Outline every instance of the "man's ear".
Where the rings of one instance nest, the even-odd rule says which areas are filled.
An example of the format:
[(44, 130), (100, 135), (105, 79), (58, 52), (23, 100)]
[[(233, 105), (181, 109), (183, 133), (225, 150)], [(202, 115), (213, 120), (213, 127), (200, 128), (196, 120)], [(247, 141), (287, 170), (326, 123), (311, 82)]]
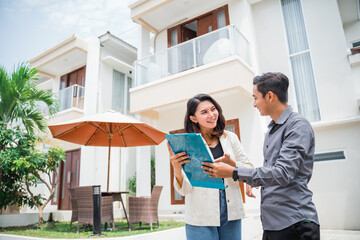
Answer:
[(275, 94), (271, 91), (269, 91), (266, 96), (266, 99), (270, 102), (274, 101), (275, 97)]
[(197, 123), (198, 122), (195, 116), (190, 116), (190, 120), (195, 123)]

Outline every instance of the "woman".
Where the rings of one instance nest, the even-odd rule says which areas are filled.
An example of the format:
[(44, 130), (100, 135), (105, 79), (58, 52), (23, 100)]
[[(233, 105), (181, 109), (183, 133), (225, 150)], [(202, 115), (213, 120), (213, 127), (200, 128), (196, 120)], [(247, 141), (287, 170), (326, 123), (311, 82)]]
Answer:
[[(244, 212), (242, 199), (239, 184), (231, 178), (227, 178), (223, 179), (226, 190), (222, 190), (196, 187), (192, 187), (190, 183), (182, 169), (182, 165), (187, 162), (191, 161), (185, 153), (179, 153), (174, 155), (169, 146), (170, 160), (174, 170), (174, 185), (177, 192), (182, 195), (186, 196), (185, 209), (186, 235), (188, 240), (215, 239), (213, 240), (241, 239), (241, 220), (244, 216)], [(225, 130), (225, 120), (220, 105), (210, 96), (206, 94), (198, 94), (187, 102), (187, 112), (185, 118), (185, 131), (188, 133), (201, 133), (214, 158), (224, 162), (233, 166), (253, 167), (245, 153), (237, 137), (234, 133)]]

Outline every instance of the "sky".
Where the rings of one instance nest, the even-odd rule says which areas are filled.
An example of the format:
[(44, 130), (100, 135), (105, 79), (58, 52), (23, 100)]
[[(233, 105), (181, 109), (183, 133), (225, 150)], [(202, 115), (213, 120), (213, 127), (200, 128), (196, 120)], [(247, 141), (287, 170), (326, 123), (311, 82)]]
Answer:
[(0, 0), (0, 66), (4, 66), (8, 71), (12, 71), (18, 63), (29, 60), (36, 56), (45, 50), (60, 42), (74, 34), (80, 37), (85, 38), (91, 36), (97, 37), (109, 31), (114, 35), (131, 44), (137, 47), (137, 25), (130, 19), (130, 8), (127, 7), (129, 0)]

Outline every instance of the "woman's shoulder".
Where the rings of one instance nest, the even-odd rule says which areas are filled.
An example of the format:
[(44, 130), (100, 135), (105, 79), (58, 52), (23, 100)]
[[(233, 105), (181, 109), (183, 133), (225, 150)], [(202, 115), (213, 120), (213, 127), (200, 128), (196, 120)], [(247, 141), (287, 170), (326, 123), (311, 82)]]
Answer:
[(224, 130), (224, 132), (222, 136), (222, 138), (227, 139), (231, 141), (235, 139), (237, 139), (237, 135), (234, 133), (230, 131)]

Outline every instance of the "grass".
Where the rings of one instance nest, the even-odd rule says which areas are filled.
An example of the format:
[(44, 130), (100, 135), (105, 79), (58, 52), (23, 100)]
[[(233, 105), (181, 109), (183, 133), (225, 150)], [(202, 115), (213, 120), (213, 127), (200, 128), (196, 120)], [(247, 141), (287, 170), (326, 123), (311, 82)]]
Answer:
[(176, 228), (181, 227), (185, 225), (185, 223), (172, 221), (164, 222), (160, 221), (160, 228), (158, 228), (157, 223), (153, 222), (153, 231), (150, 231), (149, 224), (143, 223), (140, 228), (139, 223), (132, 224), (132, 231), (128, 231), (128, 226), (126, 220), (121, 219), (119, 222), (118, 218), (115, 223), (115, 230), (113, 231), (108, 228), (108, 230), (104, 230), (104, 223), (102, 226), (102, 232), (103, 236), (90, 237), (92, 233), (93, 235), (93, 230), (91, 226), (85, 229), (84, 227), (80, 227), (79, 233), (76, 233), (77, 223), (73, 223), (70, 231), (69, 228), (69, 222), (65, 222), (45, 223), (40, 227), (36, 225), (31, 225), (23, 227), (12, 227), (0, 228), (0, 234), (10, 234), (26, 236), (46, 238), (63, 239), (74, 239), (116, 237), (128, 236), (147, 233)]

